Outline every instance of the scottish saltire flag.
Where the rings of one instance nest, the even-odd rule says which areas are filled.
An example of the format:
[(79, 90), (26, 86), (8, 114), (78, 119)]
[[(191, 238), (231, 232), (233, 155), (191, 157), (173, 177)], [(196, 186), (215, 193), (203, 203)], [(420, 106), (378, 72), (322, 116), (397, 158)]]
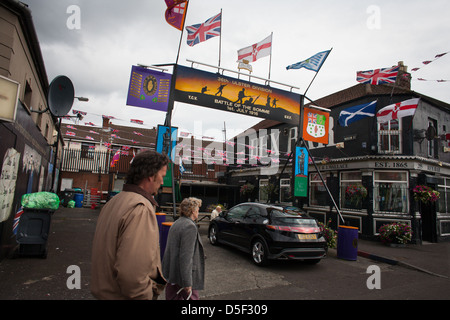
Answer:
[(287, 70), (292, 69), (296, 69), (305, 68), (309, 70), (318, 72), (321, 67), (328, 56), (331, 50), (327, 50), (327, 51), (320, 52), (316, 54), (308, 59), (288, 66), (286, 68)]
[(187, 40), (187, 44), (191, 47), (199, 43), (220, 35), (221, 33), (221, 12), (219, 14), (207, 20), (202, 24), (196, 24), (191, 26), (185, 27), (188, 33)]
[(388, 83), (395, 83), (398, 74), (399, 68), (397, 65), (396, 67), (376, 69), (375, 70), (361, 71), (357, 72), (357, 81), (361, 83), (368, 84), (376, 85)]
[(352, 123), (367, 117), (374, 117), (376, 108), (377, 100), (369, 103), (355, 106), (345, 109), (340, 112), (339, 119), (339, 124), (344, 127), (348, 126)]

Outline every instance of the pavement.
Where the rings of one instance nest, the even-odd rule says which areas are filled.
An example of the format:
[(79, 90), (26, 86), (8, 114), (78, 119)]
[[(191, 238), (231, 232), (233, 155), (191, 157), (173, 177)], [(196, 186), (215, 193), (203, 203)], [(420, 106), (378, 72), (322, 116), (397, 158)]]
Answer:
[[(0, 300), (94, 300), (89, 289), (91, 258), (91, 246), (99, 211), (88, 208), (60, 208), (53, 214), (50, 229), (50, 233), (47, 243), (48, 253), (46, 258), (32, 256), (16, 255), (6, 258), (0, 262)], [(401, 248), (388, 247), (378, 242), (358, 239), (358, 259), (369, 259), (374, 261), (407, 268), (426, 273), (432, 276), (450, 279), (450, 243), (424, 243), (420, 245), (409, 244)], [(200, 223), (200, 233), (205, 236), (207, 232), (207, 223)], [(329, 256), (336, 257), (336, 249), (330, 249)]]

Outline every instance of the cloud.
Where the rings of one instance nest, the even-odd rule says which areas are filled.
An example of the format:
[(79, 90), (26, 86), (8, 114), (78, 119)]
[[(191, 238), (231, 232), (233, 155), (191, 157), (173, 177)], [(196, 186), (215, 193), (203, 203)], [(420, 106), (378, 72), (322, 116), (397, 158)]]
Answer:
[[(385, 0), (348, 0), (339, 2), (328, 0), (306, 3), (295, 0), (272, 1), (264, 0), (242, 2), (238, 0), (217, 1), (198, 0), (190, 2), (186, 25), (201, 23), (223, 9), (223, 25), (221, 43), (221, 67), (237, 70), (237, 50), (257, 42), (273, 32), (272, 59), (264, 58), (253, 64), (254, 75), (267, 78), (271, 61), (271, 80), (299, 87), (296, 93), (303, 93), (316, 74), (306, 69), (286, 71), (286, 66), (308, 58), (318, 52), (334, 48), (307, 94), (309, 98), (317, 99), (356, 84), (356, 71), (391, 66), (402, 60), (410, 68), (420, 66), (421, 61), (433, 58), (436, 54), (449, 51), (448, 44), (440, 35), (450, 33), (447, 14), (450, 10), (450, 3), (444, 0), (408, 1), (407, 5)], [(164, 16), (166, 6), (163, 0), (135, 0), (121, 1), (99, 0), (26, 0), (32, 13), (50, 81), (59, 74), (67, 75), (74, 83), (77, 95), (88, 96), (91, 101), (79, 107), (88, 108), (92, 114), (110, 113), (118, 118), (133, 118), (138, 115), (145, 119), (146, 125), (154, 126), (164, 121), (165, 113), (125, 106), (131, 66), (140, 63), (148, 65), (175, 63), (181, 33), (166, 23)], [(194, 121), (202, 120), (203, 131), (217, 131), (216, 136), (222, 137), (223, 122), (227, 121), (227, 130), (247, 128), (258, 122), (257, 118), (249, 118), (193, 106), (177, 106), (173, 124), (193, 130)], [(186, 59), (218, 66), (219, 60), (219, 37), (214, 38), (191, 48), (186, 45), (185, 33), (181, 43), (179, 64), (190, 65)], [(446, 101), (450, 101), (448, 83), (413, 82), (413, 90)], [(444, 78), (450, 73), (449, 55), (412, 75), (435, 79)], [(67, 28), (67, 22), (79, 17), (79, 29)], [(77, 6), (79, 13), (72, 11), (66, 12), (70, 6)], [(368, 22), (375, 23), (375, 27), (368, 26)], [(206, 68), (211, 73), (216, 69)]]

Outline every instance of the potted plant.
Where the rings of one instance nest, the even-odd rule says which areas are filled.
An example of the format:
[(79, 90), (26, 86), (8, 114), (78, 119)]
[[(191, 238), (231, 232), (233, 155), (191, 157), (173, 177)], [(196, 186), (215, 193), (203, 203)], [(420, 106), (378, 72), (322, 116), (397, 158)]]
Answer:
[(366, 197), (367, 195), (367, 189), (363, 186), (359, 184), (353, 184), (346, 187), (345, 196), (353, 207), (360, 209), (361, 208), (362, 202)]
[(430, 203), (434, 203), (438, 200), (440, 196), (439, 192), (427, 186), (423, 185), (417, 185), (413, 190), (414, 199), (421, 202), (425, 204)]
[(326, 239), (328, 248), (336, 248), (337, 244), (337, 231), (334, 230), (329, 227), (329, 222), (330, 224), (331, 220), (330, 218), (327, 223), (328, 224), (321, 223), (323, 222), (318, 222), (319, 227), (320, 227), (324, 237)]
[(412, 236), (412, 232), (411, 228), (408, 224), (404, 223), (400, 223), (394, 222), (395, 223), (386, 224), (379, 228), (379, 236), (381, 241), (385, 244), (392, 246), (403, 246), (411, 240)]

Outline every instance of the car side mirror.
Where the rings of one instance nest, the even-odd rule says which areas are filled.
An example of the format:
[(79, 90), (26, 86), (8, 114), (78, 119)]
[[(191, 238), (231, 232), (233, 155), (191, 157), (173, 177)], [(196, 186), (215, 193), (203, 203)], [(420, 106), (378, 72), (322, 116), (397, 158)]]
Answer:
[(225, 217), (227, 213), (227, 211), (222, 211), (219, 213), (219, 217)]

